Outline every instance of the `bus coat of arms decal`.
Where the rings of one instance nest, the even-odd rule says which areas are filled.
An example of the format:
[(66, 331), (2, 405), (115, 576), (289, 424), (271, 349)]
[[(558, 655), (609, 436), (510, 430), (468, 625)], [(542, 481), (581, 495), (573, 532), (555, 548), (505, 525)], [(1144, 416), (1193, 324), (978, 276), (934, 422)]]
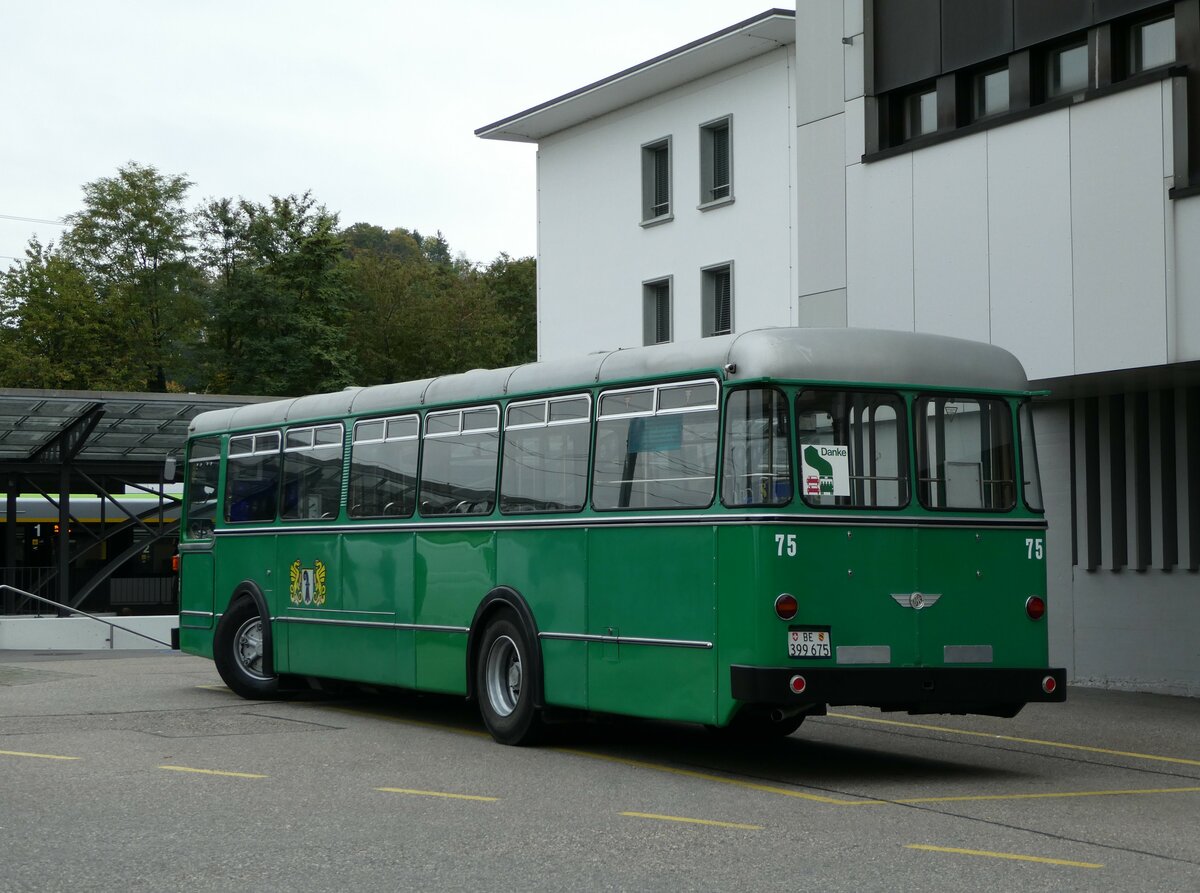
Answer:
[(326, 600), (326, 565), (318, 559), (311, 568), (302, 567), (298, 558), (290, 565), (290, 581), (289, 592), (291, 604), (322, 606)]

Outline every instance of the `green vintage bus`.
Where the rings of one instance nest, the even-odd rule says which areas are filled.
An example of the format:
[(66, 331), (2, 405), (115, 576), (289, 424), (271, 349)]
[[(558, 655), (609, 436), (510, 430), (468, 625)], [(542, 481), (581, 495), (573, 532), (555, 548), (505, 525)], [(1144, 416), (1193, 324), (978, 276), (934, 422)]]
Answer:
[(779, 328), (245, 406), (199, 415), (190, 427), (181, 554), (181, 649), (212, 658), (229, 688), (246, 698), (271, 698), (307, 680), (339, 680), (461, 695), (478, 701), (486, 727), (503, 744), (530, 743), (547, 717), (578, 711), (689, 721), (756, 734), (787, 734), (831, 705), (865, 705), (914, 713), (1016, 714), (1026, 702), (1063, 700), (1065, 671), (1047, 667), (1045, 531), (1028, 384), (1020, 362), (1001, 348), (946, 337), (870, 330)]

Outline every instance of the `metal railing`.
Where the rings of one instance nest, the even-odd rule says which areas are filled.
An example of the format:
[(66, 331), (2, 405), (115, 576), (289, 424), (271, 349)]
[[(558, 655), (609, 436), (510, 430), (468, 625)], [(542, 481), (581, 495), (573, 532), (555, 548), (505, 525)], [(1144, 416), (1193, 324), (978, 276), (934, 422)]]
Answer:
[(73, 614), (85, 617), (108, 626), (109, 630), (108, 644), (111, 651), (114, 647), (114, 630), (118, 629), (135, 636), (143, 638), (168, 648), (172, 647), (170, 643), (159, 640), (151, 636), (58, 602), (17, 588), (6, 584), (0, 584), (0, 593), (9, 593), (38, 601)]

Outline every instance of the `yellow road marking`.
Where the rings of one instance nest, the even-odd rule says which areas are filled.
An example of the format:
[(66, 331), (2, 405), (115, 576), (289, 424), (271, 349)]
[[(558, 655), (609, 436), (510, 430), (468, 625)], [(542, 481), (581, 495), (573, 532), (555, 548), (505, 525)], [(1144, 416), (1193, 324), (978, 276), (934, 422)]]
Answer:
[(906, 848), (923, 851), (1010, 860), (1073, 867), (1093, 869), (1104, 868), (1103, 864), (1065, 860), (1016, 854), (955, 848), (910, 844)]
[(23, 757), (70, 761), (82, 759), (78, 757), (25, 752), (0, 750), (0, 755)]
[(623, 812), (619, 814), (623, 816), (673, 822), (731, 828), (745, 830), (763, 830), (763, 826), (748, 824), (711, 820), (635, 812)]
[(1200, 760), (1147, 754), (1060, 742), (1032, 739), (989, 733), (877, 718), (835, 713), (828, 713), (829, 717), (886, 725), (932, 731), (1004, 741), (1080, 751), (1145, 760), (1193, 766), (1200, 766)]
[(904, 804), (976, 801), (1046, 799), (1107, 796), (1140, 795), (1200, 792), (1200, 787), (1179, 788), (1111, 790), (1066, 792), (1052, 792), (1017, 794), (970, 795), (895, 799), (887, 801), (847, 801), (846, 805), (857, 805), (886, 802)]
[(258, 774), (236, 772), (204, 769), (170, 765), (159, 765), (159, 769), (189, 773), (242, 778), (258, 779), (259, 778), (267, 778), (270, 776)]
[(488, 802), (498, 802), (499, 798), (495, 797), (472, 795), (459, 794), (433, 791), (384, 787), (376, 790), (384, 792), (455, 799)]
[(719, 783), (733, 786), (821, 803), (839, 805), (857, 801), (844, 801), (819, 795), (811, 794), (791, 789), (740, 780), (687, 769), (678, 768), (654, 763), (567, 748), (550, 748), (558, 752), (640, 768)]

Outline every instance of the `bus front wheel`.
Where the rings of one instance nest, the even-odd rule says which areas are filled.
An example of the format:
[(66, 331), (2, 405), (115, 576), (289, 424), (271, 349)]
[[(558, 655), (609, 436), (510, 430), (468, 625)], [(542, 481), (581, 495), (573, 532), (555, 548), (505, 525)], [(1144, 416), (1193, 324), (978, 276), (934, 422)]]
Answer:
[(493, 738), (500, 743), (520, 746), (534, 743), (541, 733), (541, 717), (533, 702), (534, 698), (530, 645), (522, 628), (511, 616), (504, 614), (488, 623), (478, 650), (476, 662), (476, 686), (482, 718)]
[(256, 700), (274, 699), (279, 696), (279, 678), (271, 670), (272, 662), (265, 636), (265, 622), (252, 599), (242, 598), (234, 603), (217, 624), (214, 640), (214, 661), (221, 677), (228, 687), (241, 697)]

